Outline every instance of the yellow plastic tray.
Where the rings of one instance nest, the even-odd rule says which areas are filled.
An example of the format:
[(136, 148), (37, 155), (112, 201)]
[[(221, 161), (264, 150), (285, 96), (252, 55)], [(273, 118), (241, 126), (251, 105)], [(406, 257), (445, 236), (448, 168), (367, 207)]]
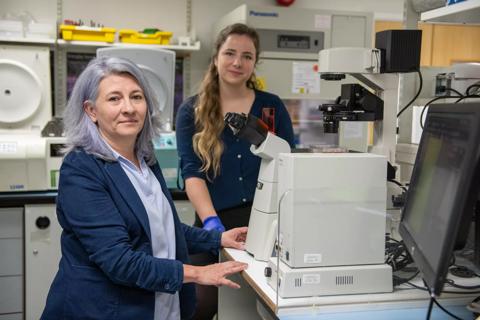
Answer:
[(158, 31), (152, 34), (147, 34), (128, 29), (119, 30), (119, 41), (126, 43), (147, 44), (168, 45), (173, 34), (172, 32)]
[(64, 25), (60, 25), (60, 31), (63, 39), (71, 41), (71, 40), (86, 41), (93, 41), (110, 42), (110, 43), (114, 42), (116, 29), (112, 28), (97, 28), (82, 26)]

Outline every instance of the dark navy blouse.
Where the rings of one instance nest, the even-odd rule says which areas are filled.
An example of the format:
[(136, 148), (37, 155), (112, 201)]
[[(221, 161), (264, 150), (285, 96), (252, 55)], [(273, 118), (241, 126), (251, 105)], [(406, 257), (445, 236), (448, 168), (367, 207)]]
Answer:
[[(253, 201), (261, 159), (251, 153), (250, 148), (251, 144), (234, 136), (230, 128), (226, 126), (222, 133), (222, 138), (224, 145), (224, 151), (221, 157), (220, 172), (213, 181), (208, 181), (204, 172), (199, 171), (202, 164), (200, 159), (194, 152), (192, 144), (192, 138), (195, 132), (194, 115), (194, 107), (197, 96), (193, 96), (183, 102), (178, 111), (176, 119), (176, 127), (177, 145), (182, 175), (184, 180), (191, 177), (196, 177), (205, 179), (214, 207), (217, 211), (234, 207)], [(286, 140), (294, 148), (294, 135), (290, 117), (283, 103), (278, 96), (262, 91), (255, 91), (255, 99), (249, 113), (262, 120), (262, 113), (272, 115), (272, 108), (274, 115), (270, 127), (274, 126), (276, 135)]]

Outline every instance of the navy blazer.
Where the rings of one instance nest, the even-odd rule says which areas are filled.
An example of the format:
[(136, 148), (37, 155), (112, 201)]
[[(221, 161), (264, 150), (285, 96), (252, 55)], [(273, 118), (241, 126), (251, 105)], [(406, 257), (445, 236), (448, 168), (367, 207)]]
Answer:
[(189, 262), (189, 254), (217, 250), (220, 246), (221, 233), (215, 231), (209, 232), (182, 224), (179, 220), (171, 197), (157, 163), (150, 167), (159, 181), (163, 191), (172, 209), (175, 229), (176, 255), (176, 260), (153, 258), (149, 222), (146, 211), (134, 187), (118, 162), (106, 161), (80, 150), (75, 150), (66, 156), (61, 167), (57, 203), (57, 217), (63, 229), (61, 240), (62, 256), (57, 274), (51, 286), (42, 319), (143, 319), (154, 319), (155, 292), (179, 293), (182, 319), (192, 317), (195, 307), (195, 288), (193, 283), (183, 284), (183, 264)]

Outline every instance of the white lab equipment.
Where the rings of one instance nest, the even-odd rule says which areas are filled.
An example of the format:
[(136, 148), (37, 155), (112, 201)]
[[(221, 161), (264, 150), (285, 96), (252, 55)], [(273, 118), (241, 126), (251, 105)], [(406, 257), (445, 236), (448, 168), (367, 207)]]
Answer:
[(125, 58), (137, 64), (143, 71), (154, 93), (154, 97), (159, 105), (159, 109), (161, 113), (162, 126), (164, 131), (169, 131), (173, 126), (174, 85), (175, 81), (175, 59), (176, 55), (174, 51), (157, 48), (130, 48), (109, 47), (97, 49), (97, 56), (112, 56)]
[(15, 132), (22, 131), (38, 133), (52, 117), (50, 63), (50, 55), (48, 47), (39, 47), (4, 45), (0, 45), (0, 133), (7, 132), (11, 134), (14, 129)]
[(46, 190), (46, 169), (45, 165), (46, 151), (46, 140), (38, 135), (28, 132), (23, 131), (15, 134), (0, 134), (0, 191), (17, 191)]
[[(335, 105), (336, 110), (326, 116), (335, 118), (335, 122), (340, 122), (340, 145), (344, 147), (362, 152), (368, 152), (385, 155), (391, 164), (395, 165), (395, 148), (397, 140), (397, 118), (404, 109), (399, 110), (399, 92), (400, 88), (398, 73), (415, 72), (420, 73), (421, 30), (387, 30), (376, 33), (375, 48), (362, 50), (357, 48), (345, 47), (340, 47), (321, 50), (319, 54), (319, 70), (321, 78), (327, 80), (338, 80), (341, 74), (349, 74), (355, 77), (373, 93), (384, 102), (382, 106), (371, 95), (365, 95), (369, 100), (356, 99), (355, 95), (363, 91), (359, 89), (345, 89), (343, 84), (340, 100)], [(364, 128), (373, 124), (373, 129), (366, 134), (362, 134), (362, 128), (358, 124), (365, 121)], [(375, 115), (373, 121), (367, 117), (359, 117), (359, 113)], [(359, 143), (358, 135), (367, 145)], [(357, 150), (358, 145), (364, 149)], [(355, 122), (350, 126), (351, 121)]]
[[(451, 83), (451, 88), (455, 89), (463, 94), (466, 94), (466, 90), (472, 85), (476, 84), (480, 85), (480, 62), (471, 62), (469, 63), (457, 63), (453, 64), (450, 68), (450, 74), (452, 78)], [(477, 90), (479, 90), (478, 87), (472, 88), (469, 93), (472, 94)]]
[(256, 260), (267, 261), (272, 254), (276, 235), (277, 223), (276, 225), (278, 204), (277, 197), (278, 167), (278, 155), (283, 152), (286, 153), (290, 152), (290, 146), (286, 141), (269, 132), (266, 126), (262, 125), (262, 121), (250, 115), (231, 113), (227, 113), (225, 117), (225, 121), (232, 129), (235, 135), (246, 140), (252, 144), (250, 149), (252, 153), (262, 158), (259, 172), (256, 189), (249, 222), (249, 230), (247, 236), (245, 248), (247, 252), (253, 255)]
[(318, 296), (381, 293), (392, 292), (392, 270), (390, 266), (385, 264), (375, 265), (363, 265), (307, 268), (291, 268), (280, 260), (279, 267), (277, 267), (277, 259), (273, 257), (269, 259), (268, 267), (272, 275), (266, 279), (268, 283), (278, 294), (281, 298), (292, 298)]
[(283, 152), (287, 153), (291, 151), (288, 142), (269, 132), (264, 142), (257, 147), (253, 145), (251, 147), (251, 152), (261, 158), (261, 162), (257, 184), (249, 224), (249, 229), (246, 241), (246, 251), (252, 254), (256, 260), (267, 261), (272, 254), (276, 235), (277, 205), (278, 161), (278, 155)]
[(384, 260), (384, 246), (386, 195), (386, 173), (387, 165), (385, 157), (366, 153), (293, 153), (279, 155), (279, 176), (278, 189), (280, 213), (279, 222), (280, 233), (279, 237), (280, 258), (292, 268), (307, 267), (372, 264), (381, 264)]
[(13, 191), (44, 190), (48, 189), (46, 166), (45, 162), (47, 151), (45, 139), (41, 137), (41, 130), (52, 117), (50, 67), (50, 53), (47, 47), (38, 47), (4, 45), (0, 47), (0, 191)]
[[(271, 258), (268, 263), (273, 275), (266, 280), (275, 290), (279, 284), (279, 294), (283, 297), (298, 297), (302, 296), (386, 292), (392, 291), (392, 271), (389, 265), (384, 264), (386, 211), (386, 157), (378, 155), (363, 153), (281, 153), (278, 160), (279, 166), (278, 170), (279, 178), (278, 187), (279, 209), (278, 228), (279, 266), (276, 258)], [(277, 280), (277, 266), (279, 276)]]
[(341, 48), (332, 48), (328, 50), (321, 50), (319, 53), (319, 71), (322, 77), (339, 74), (341, 75), (345, 75), (345, 73), (380, 73), (380, 51), (377, 49), (364, 48), (346, 47)]
[[(365, 130), (370, 124), (363, 121), (339, 121), (339, 145), (351, 150), (364, 151), (386, 156), (388, 161), (393, 164), (395, 163), (395, 155), (397, 119), (397, 113), (399, 102), (399, 77), (397, 73), (378, 73), (381, 66), (377, 49), (362, 49), (346, 47), (344, 48), (334, 48), (321, 50), (319, 54), (319, 68), (320, 76), (328, 80), (330, 76), (334, 76), (338, 77), (339, 74), (349, 74), (353, 76), (384, 101), (383, 116), (383, 121), (377, 121), (373, 122), (373, 130)], [(367, 145), (365, 150), (357, 150), (358, 140), (360, 135)], [(365, 131), (369, 132), (368, 135), (363, 134)], [(344, 62), (348, 67), (344, 68)]]

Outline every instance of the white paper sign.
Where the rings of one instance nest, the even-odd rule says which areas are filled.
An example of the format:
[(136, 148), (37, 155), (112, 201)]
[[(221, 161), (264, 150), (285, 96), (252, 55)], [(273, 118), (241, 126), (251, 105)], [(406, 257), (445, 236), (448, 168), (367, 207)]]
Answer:
[(315, 15), (315, 28), (318, 29), (330, 29), (331, 27), (331, 16), (329, 15)]
[(319, 73), (315, 71), (315, 67), (316, 63), (312, 62), (292, 62), (292, 93), (299, 94), (316, 94), (320, 93), (320, 78)]

